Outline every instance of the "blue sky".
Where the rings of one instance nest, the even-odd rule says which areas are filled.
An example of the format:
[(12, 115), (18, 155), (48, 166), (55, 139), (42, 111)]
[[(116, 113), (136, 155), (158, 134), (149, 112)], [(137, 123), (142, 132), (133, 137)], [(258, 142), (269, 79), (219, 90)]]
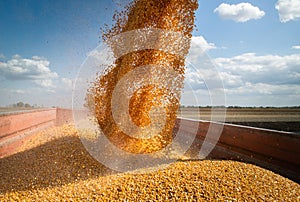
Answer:
[[(193, 34), (192, 47), (195, 51), (200, 47), (208, 54), (223, 81), (226, 98), (226, 105), (261, 106), (285, 106), (300, 105), (300, 36), (300, 0), (270, 0), (266, 1), (256, 0), (241, 1), (209, 0), (201, 0), (196, 15), (196, 29)], [(0, 0), (0, 106), (4, 106), (21, 101), (36, 105), (70, 107), (72, 98), (72, 87), (80, 66), (91, 51), (99, 45), (100, 29), (105, 23), (110, 24), (113, 13), (117, 7), (115, 2), (107, 1), (7, 1)], [(201, 98), (207, 95), (200, 82), (193, 84), (196, 79), (204, 76), (191, 71), (186, 80), (191, 83)], [(200, 105), (209, 105), (209, 99), (200, 99)], [(187, 96), (183, 104), (194, 104)], [(192, 49), (191, 54), (196, 53)]]

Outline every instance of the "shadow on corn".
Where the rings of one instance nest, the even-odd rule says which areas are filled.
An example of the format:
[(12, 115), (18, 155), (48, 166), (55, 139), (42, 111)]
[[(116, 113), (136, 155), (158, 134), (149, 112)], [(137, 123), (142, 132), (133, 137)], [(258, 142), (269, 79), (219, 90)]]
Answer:
[(102, 165), (91, 157), (85, 149), (80, 141), (78, 137), (62, 137), (48, 142), (40, 146), (0, 159), (0, 194), (13, 191), (21, 191), (57, 186), (61, 186), (70, 183), (91, 178), (95, 178), (115, 173), (117, 173)]
[[(36, 147), (8, 156), (0, 159), (0, 195), (11, 192), (20, 191), (37, 190), (47, 188), (58, 187), (85, 180), (92, 179), (98, 179), (110, 175), (118, 174), (119, 173), (103, 165), (94, 159), (86, 150), (77, 136), (64, 136), (49, 141)], [(130, 174), (139, 175), (139, 171)]]

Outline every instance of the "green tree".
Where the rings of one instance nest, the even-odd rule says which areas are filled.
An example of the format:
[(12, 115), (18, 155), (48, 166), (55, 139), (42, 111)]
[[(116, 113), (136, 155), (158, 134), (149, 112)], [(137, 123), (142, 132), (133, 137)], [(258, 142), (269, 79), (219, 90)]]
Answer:
[(18, 102), (17, 105), (17, 107), (24, 107), (24, 103), (22, 102)]
[(31, 108), (31, 105), (27, 103), (23, 106), (25, 106), (25, 108)]

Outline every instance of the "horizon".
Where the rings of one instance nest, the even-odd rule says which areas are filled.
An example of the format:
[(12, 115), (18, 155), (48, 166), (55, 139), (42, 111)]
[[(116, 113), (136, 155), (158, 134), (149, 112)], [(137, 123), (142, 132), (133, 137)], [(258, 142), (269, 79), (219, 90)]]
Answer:
[[(288, 106), (247, 106), (229, 105), (222, 106), (214, 105), (180, 105), (179, 108), (300, 108), (300, 105)], [(17, 103), (16, 103), (5, 106), (0, 106), (0, 109), (37, 109), (56, 108), (63, 108), (65, 107), (57, 106), (45, 106), (31, 105), (28, 103), (24, 103), (24, 105), (27, 104), (30, 106), (17, 106)], [(70, 108), (64, 108), (67, 109), (72, 109), (70, 110), (74, 109), (72, 107)]]

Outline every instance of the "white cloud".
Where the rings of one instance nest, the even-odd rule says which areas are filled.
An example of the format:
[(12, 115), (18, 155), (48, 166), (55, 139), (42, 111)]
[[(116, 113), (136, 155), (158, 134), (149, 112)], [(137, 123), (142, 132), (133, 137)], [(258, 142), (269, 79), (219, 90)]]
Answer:
[(2, 54), (0, 54), (0, 59), (5, 59), (5, 56)]
[(205, 52), (209, 51), (210, 50), (215, 49), (217, 48), (214, 43), (210, 43), (206, 41), (206, 39), (202, 36), (193, 36), (191, 39), (191, 46), (189, 50), (189, 53), (187, 57), (187, 61), (191, 62), (193, 63), (196, 59), (197, 61), (198, 56)]
[(192, 49), (196, 50), (194, 51), (205, 52), (212, 49), (216, 49), (216, 47), (214, 43), (208, 43), (204, 37), (202, 36), (193, 36), (191, 39), (191, 49)]
[(300, 46), (292, 46), (292, 49), (300, 50)]
[(34, 56), (30, 59), (24, 58), (18, 55), (14, 55), (11, 59), (6, 62), (0, 62), (0, 69), (1, 75), (8, 79), (13, 80), (35, 80), (44, 79), (57, 78), (58, 76), (57, 72), (52, 72), (49, 67), (50, 63), (49, 61), (43, 58), (37, 57), (39, 56)]
[(23, 81), (28, 80), (42, 87), (47, 88), (56, 88), (54, 87), (52, 79), (54, 79), (58, 78), (58, 74), (55, 72), (51, 71), (50, 66), (49, 68), (50, 63), (49, 61), (43, 58), (36, 56), (31, 57), (33, 58), (22, 58), (22, 57), (18, 55), (14, 55), (11, 59), (5, 62), (0, 62), (0, 70), (1, 76), (9, 80), (14, 81), (18, 81), (16, 80)]
[(55, 88), (54, 84), (53, 86), (53, 81), (50, 79), (46, 79), (42, 80), (36, 80), (33, 82), (40, 86), (46, 88)]
[(288, 84), (280, 85), (274, 85), (263, 83), (251, 83), (247, 82), (244, 86), (240, 86), (239, 88), (235, 89), (228, 89), (228, 92), (231, 93), (237, 90), (242, 94), (255, 94), (255, 93), (271, 95), (292, 95), (292, 94), (300, 96), (300, 89), (299, 85), (292, 85)]
[[(211, 63), (216, 65), (217, 69), (217, 72), (212, 69), (206, 68), (205, 65), (199, 65), (202, 61), (197, 62), (198, 68), (193, 68), (187, 67), (185, 82), (189, 84), (195, 93), (194, 95), (201, 91), (209, 91), (206, 86), (206, 82), (214, 83), (214, 81), (218, 81), (218, 75), (223, 81), (226, 97), (227, 105), (256, 105), (260, 106), (267, 105), (280, 106), (299, 105), (300, 95), (300, 54), (282, 55), (258, 55), (254, 53), (246, 53), (233, 57), (212, 59)], [(189, 96), (187, 100), (193, 98), (193, 96)], [(185, 92), (191, 94), (191, 89), (190, 92)]]
[(278, 10), (279, 16), (280, 21), (284, 23), (292, 20), (296, 20), (300, 18), (300, 1), (298, 0), (278, 0), (278, 1), (275, 6), (276, 9)]
[(244, 84), (243, 81), (242, 77), (241, 75), (237, 75), (231, 74), (227, 72), (220, 72), (219, 74), (222, 80), (224, 85), (229, 88), (232, 88), (240, 86)]
[(240, 76), (244, 82), (255, 83), (264, 83), (272, 85), (292, 85), (296, 84), (300, 86), (300, 54), (296, 54), (283, 56), (275, 55), (268, 55), (258, 56), (254, 53), (248, 53), (240, 55), (230, 58), (218, 58), (214, 60), (215, 64), (216, 64), (220, 71), (228, 73), (233, 75)]
[(73, 81), (71, 79), (67, 78), (61, 78), (62, 83), (69, 89), (73, 87)]
[(231, 4), (221, 3), (214, 11), (216, 14), (217, 12), (219, 16), (224, 19), (228, 19), (232, 20), (236, 22), (245, 22), (254, 19), (258, 19), (262, 18), (265, 14), (265, 12), (261, 10), (257, 7), (252, 5), (253, 4), (247, 3)]

